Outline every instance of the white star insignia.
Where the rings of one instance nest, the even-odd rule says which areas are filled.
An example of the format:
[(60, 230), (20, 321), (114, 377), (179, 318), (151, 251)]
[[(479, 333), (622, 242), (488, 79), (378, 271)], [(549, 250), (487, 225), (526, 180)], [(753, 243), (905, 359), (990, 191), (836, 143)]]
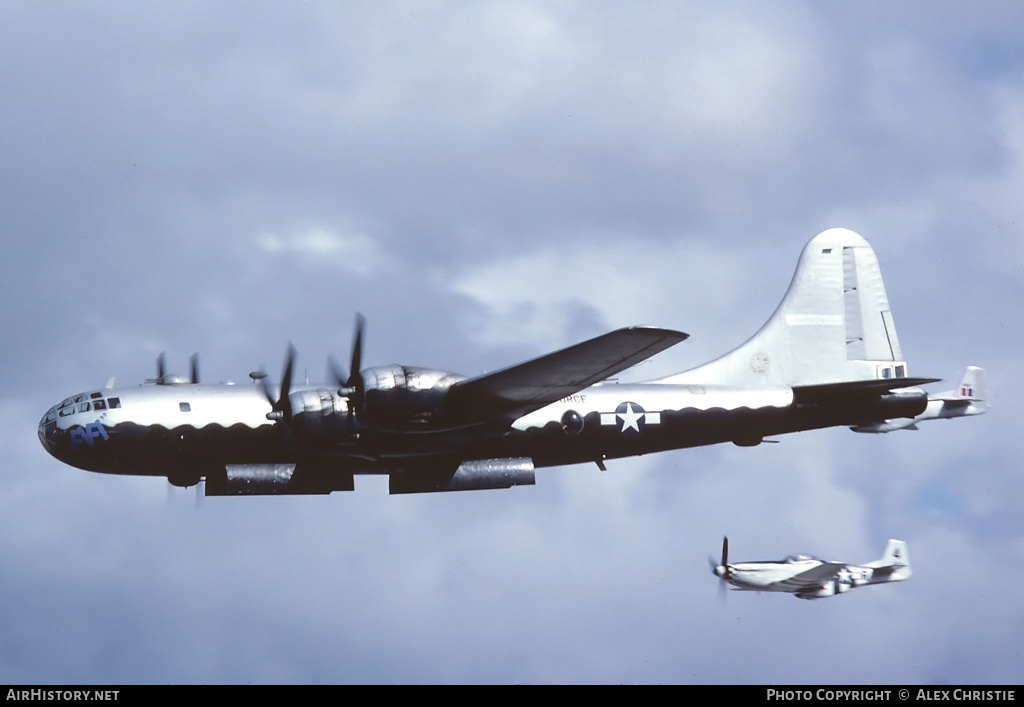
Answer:
[(640, 431), (638, 423), (643, 416), (643, 413), (635, 413), (631, 405), (627, 402), (626, 411), (618, 415), (623, 421), (621, 431), (624, 432), (628, 429), (632, 429), (638, 432)]

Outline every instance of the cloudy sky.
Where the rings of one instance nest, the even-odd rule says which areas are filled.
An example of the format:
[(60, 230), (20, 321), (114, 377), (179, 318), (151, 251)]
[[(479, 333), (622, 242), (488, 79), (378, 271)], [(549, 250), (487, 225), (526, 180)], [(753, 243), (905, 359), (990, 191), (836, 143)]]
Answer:
[[(1017, 2), (804, 3), (406, 2), (35, 3), (0, 3), (0, 294), (0, 423), (0, 683), (552, 682), (813, 683), (1013, 683), (1022, 676), (1024, 552), (1021, 352), (1024, 348), (1024, 6)], [(196, 498), (157, 479), (108, 477), (72, 469), (47, 456), (35, 435), (47, 407), (113, 377), (128, 386), (153, 376), (159, 352), (180, 372), (198, 350), (205, 381), (242, 380), (260, 365), (277, 373), (289, 340), (299, 349), (299, 372), (320, 381), (329, 352), (346, 360), (355, 311), (368, 316), (365, 364), (406, 363), (477, 375), (626, 325), (648, 324), (684, 330), (692, 337), (629, 375), (651, 378), (697, 365), (745, 341), (777, 306), (805, 241), (833, 225), (861, 232), (876, 248), (911, 374), (956, 379), (967, 363), (986, 367), (994, 406), (986, 416), (873, 437), (840, 429), (803, 433), (753, 449), (721, 446), (587, 466), (540, 470), (535, 488), (390, 498), (385, 479), (359, 477), (355, 493), (305, 498)], [(862, 563), (878, 557), (890, 536), (908, 540), (915, 573), (911, 581), (811, 603), (783, 595), (731, 593), (723, 603), (707, 565), (727, 533), (734, 560), (773, 558), (800, 551)]]

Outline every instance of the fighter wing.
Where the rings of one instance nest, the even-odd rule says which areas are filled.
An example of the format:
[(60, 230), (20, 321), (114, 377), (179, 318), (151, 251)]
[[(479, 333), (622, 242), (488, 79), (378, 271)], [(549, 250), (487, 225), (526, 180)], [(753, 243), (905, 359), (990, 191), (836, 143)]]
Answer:
[(444, 415), (449, 421), (458, 422), (482, 421), (514, 413), (519, 416), (564, 398), (620, 372), (688, 338), (687, 333), (651, 327), (623, 328), (544, 356), (492, 373), (459, 382), (451, 387), (444, 401)]
[(829, 581), (839, 572), (849, 566), (845, 563), (829, 562), (824, 562), (812, 568), (779, 582), (775, 586), (785, 591), (794, 592), (801, 592), (806, 590), (819, 588)]

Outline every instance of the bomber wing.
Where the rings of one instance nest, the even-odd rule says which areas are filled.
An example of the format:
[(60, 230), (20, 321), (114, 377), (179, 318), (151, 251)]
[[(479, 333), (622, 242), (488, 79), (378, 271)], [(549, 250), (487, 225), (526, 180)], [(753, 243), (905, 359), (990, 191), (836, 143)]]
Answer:
[(839, 572), (849, 566), (845, 563), (835, 562), (824, 562), (812, 568), (779, 582), (775, 586), (786, 591), (797, 592), (820, 587), (830, 580)]
[(620, 372), (688, 338), (688, 334), (672, 330), (650, 327), (627, 327), (508, 368), (457, 383), (448, 391), (444, 404), (444, 414), (448, 420), (460, 422), (477, 422), (511, 414), (522, 415), (564, 398)]

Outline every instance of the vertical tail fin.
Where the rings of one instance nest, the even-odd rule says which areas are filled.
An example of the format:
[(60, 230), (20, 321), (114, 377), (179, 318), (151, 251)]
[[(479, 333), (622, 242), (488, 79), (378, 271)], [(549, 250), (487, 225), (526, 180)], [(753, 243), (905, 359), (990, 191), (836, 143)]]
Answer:
[(778, 385), (797, 386), (904, 377), (907, 373), (876, 256), (867, 241), (851, 230), (829, 229), (813, 238), (804, 249), (787, 293), (771, 318), (752, 338), (732, 352), (703, 366), (668, 378), (665, 382), (733, 385), (738, 386)]
[(969, 408), (976, 408), (978, 412), (966, 413), (967, 414), (978, 414), (987, 410), (989, 406), (988, 389), (984, 369), (976, 366), (967, 366), (962, 377), (957, 390), (939, 395), (949, 397), (947, 399), (969, 401)]
[(925, 419), (941, 419), (982, 414), (990, 408), (989, 397), (984, 369), (974, 366), (967, 366), (956, 390), (947, 391), (929, 396), (928, 411), (921, 417)]
[(903, 541), (890, 539), (887, 544), (883, 555), (879, 560), (869, 563), (865, 566), (874, 570), (872, 574), (871, 583), (887, 581), (898, 581), (908, 579), (912, 574), (907, 544)]

